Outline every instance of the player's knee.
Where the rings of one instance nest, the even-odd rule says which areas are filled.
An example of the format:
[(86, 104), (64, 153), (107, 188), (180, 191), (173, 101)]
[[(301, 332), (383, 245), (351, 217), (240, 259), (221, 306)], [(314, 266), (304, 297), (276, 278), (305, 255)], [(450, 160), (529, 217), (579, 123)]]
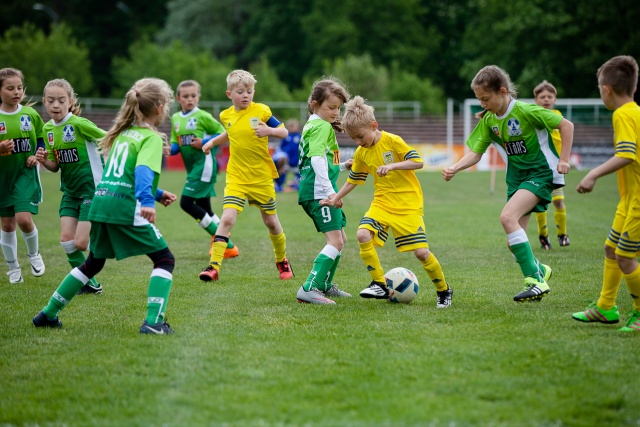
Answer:
[(147, 255), (152, 261), (154, 265), (154, 269), (163, 269), (171, 273), (172, 273), (175, 267), (175, 259), (172, 253), (169, 248), (165, 248), (161, 250)]
[(426, 261), (429, 258), (430, 252), (427, 248), (419, 248), (414, 251), (414, 254), (418, 260), (422, 261)]
[(372, 239), (373, 238), (373, 234), (370, 230), (366, 229), (358, 229), (357, 234), (356, 232), (356, 237), (359, 243), (366, 243)]

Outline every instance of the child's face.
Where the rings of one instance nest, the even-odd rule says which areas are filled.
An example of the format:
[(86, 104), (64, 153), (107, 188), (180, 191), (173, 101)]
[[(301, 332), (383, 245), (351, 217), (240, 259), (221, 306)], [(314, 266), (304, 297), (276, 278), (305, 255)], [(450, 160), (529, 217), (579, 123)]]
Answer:
[(556, 95), (551, 92), (547, 90), (543, 90), (537, 94), (534, 100), (537, 105), (541, 106), (546, 109), (551, 109), (555, 105), (556, 101)]
[(69, 112), (71, 105), (71, 100), (66, 90), (58, 86), (50, 86), (46, 91), (43, 97), (43, 103), (50, 117), (56, 122), (62, 121)]
[(18, 77), (9, 77), (4, 80), (0, 89), (0, 98), (2, 102), (2, 107), (5, 111), (12, 110), (20, 103), (24, 96), (24, 89), (22, 80)]
[(253, 99), (255, 91), (253, 86), (248, 87), (242, 84), (240, 84), (232, 89), (226, 91), (227, 96), (232, 102), (236, 110), (243, 110), (249, 107)]
[(477, 99), (479, 100), (482, 108), (487, 110), (496, 115), (503, 114), (505, 113), (509, 102), (508, 93), (506, 88), (500, 88), (500, 91), (494, 91), (488, 90), (481, 86), (478, 86), (473, 89)]
[(200, 94), (196, 86), (185, 86), (180, 88), (180, 92), (176, 97), (177, 102), (179, 103), (183, 112), (188, 112), (194, 109), (199, 104)]
[(368, 126), (363, 126), (354, 128), (346, 129), (345, 130), (349, 137), (354, 140), (358, 146), (365, 148), (369, 148), (375, 145), (378, 131), (378, 123), (374, 121)]
[(315, 114), (319, 115), (322, 119), (330, 123), (334, 123), (338, 119), (340, 115), (340, 109), (342, 105), (341, 99), (336, 96), (332, 94), (327, 97), (322, 103), (323, 104), (318, 104), (317, 101), (312, 101), (312, 106)]

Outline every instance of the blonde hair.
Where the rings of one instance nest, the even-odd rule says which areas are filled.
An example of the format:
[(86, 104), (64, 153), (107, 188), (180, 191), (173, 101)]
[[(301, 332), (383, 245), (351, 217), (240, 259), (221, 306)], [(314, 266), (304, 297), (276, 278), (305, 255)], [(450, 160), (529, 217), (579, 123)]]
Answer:
[(181, 82), (180, 82), (177, 88), (176, 92), (176, 96), (180, 96), (180, 90), (185, 87), (188, 87), (195, 86), (199, 95), (201, 92), (201, 86), (197, 81), (193, 80), (186, 80)]
[(537, 98), (540, 93), (544, 91), (547, 91), (551, 93), (555, 96), (557, 96), (557, 91), (554, 85), (547, 81), (548, 80), (543, 80), (541, 83), (536, 86), (533, 90), (534, 97)]
[(70, 100), (70, 106), (69, 111), (78, 117), (81, 113), (81, 110), (77, 95), (68, 81), (64, 79), (56, 79), (48, 81), (43, 90), (43, 98), (46, 97), (46, 93), (48, 88), (55, 87), (59, 87), (63, 89), (67, 94)]
[[(16, 77), (20, 78), (22, 82), (23, 86), (23, 93), (22, 97), (19, 102), (22, 102), (26, 97), (26, 87), (24, 84), (24, 75), (20, 70), (13, 68), (8, 67), (0, 69), (0, 88), (2, 88), (5, 80), (9, 78)], [(35, 102), (30, 102), (25, 105), (27, 106), (31, 106), (35, 104)], [(2, 102), (0, 98), (0, 106)]]
[(346, 130), (353, 130), (360, 129), (364, 127), (370, 127), (373, 121), (377, 121), (374, 114), (374, 108), (366, 103), (365, 99), (360, 96), (356, 96), (345, 104), (345, 110), (342, 122), (343, 125)]
[[(501, 88), (506, 88), (508, 94), (515, 99), (517, 96), (517, 90), (515, 86), (511, 81), (508, 73), (501, 68), (495, 65), (490, 65), (482, 68), (473, 79), (471, 83), (471, 89), (473, 90), (479, 87), (492, 92), (500, 92)], [(481, 118), (485, 115), (488, 110), (484, 110), (476, 114), (476, 117)]]
[(253, 87), (257, 82), (254, 76), (250, 73), (244, 70), (239, 69), (233, 71), (228, 75), (226, 79), (227, 85), (227, 89), (230, 90), (240, 85), (244, 85), (246, 87)]
[[(114, 124), (104, 137), (100, 142), (100, 150), (104, 153), (108, 153), (114, 141), (118, 135), (126, 129), (132, 126), (152, 126), (149, 124), (145, 124), (145, 119), (155, 113), (155, 109), (161, 104), (162, 108), (163, 119), (168, 116), (173, 98), (173, 92), (169, 85), (162, 79), (154, 78), (144, 78), (137, 81), (127, 93), (124, 101), (115, 119)], [(154, 127), (151, 127), (162, 139), (165, 144), (167, 143), (167, 136), (163, 133), (158, 132)]]
[(633, 96), (636, 90), (638, 82), (638, 65), (636, 61), (632, 56), (622, 55), (611, 58), (598, 69), (597, 74), (599, 84), (610, 86), (615, 94)]
[[(343, 83), (334, 76), (328, 76), (316, 81), (313, 85), (313, 87), (308, 99), (307, 106), (309, 114), (314, 114), (312, 103), (314, 100), (320, 106), (329, 96), (333, 95), (340, 99), (344, 105), (349, 100), (350, 96)], [(332, 127), (339, 132), (343, 131), (340, 118), (339, 117), (332, 123)]]

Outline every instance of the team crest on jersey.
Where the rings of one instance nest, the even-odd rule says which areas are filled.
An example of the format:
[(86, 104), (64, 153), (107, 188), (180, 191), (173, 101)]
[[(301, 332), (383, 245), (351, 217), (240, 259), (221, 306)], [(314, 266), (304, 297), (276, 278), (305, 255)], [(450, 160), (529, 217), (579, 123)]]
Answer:
[(53, 146), (54, 144), (54, 133), (52, 132), (48, 132), (47, 134), (47, 138), (49, 145)]
[(20, 118), (20, 127), (21, 131), (31, 131), (32, 129), (32, 125), (30, 116), (26, 115), (22, 115)]
[(385, 164), (390, 164), (394, 162), (394, 157), (393, 152), (390, 151), (388, 152), (383, 153), (383, 160)]
[(6, 126), (5, 122), (0, 122), (0, 134), (6, 134), (7, 132)]
[(190, 117), (187, 121), (186, 129), (189, 130), (195, 130), (196, 128), (197, 123), (197, 119), (193, 117), (191, 119)]
[(496, 136), (501, 137), (499, 129), (497, 126), (493, 126), (492, 129), (492, 130)]
[(518, 136), (522, 135), (522, 129), (520, 128), (520, 124), (518, 120), (515, 118), (510, 118), (507, 123), (508, 130), (508, 134), (511, 136)]
[(177, 121), (174, 125), (174, 129), (176, 133), (179, 132), (180, 127), (180, 123), (178, 122)]
[(250, 124), (251, 128), (256, 129), (258, 126), (259, 120), (260, 119), (256, 117), (252, 117), (251, 119), (250, 117)]
[(68, 142), (66, 143), (74, 142), (76, 139), (75, 131), (72, 125), (65, 125), (63, 128), (63, 142)]

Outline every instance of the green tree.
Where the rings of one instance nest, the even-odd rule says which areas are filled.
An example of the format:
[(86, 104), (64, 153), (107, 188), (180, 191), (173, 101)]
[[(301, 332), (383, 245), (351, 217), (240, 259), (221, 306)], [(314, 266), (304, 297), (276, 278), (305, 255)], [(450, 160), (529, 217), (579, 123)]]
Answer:
[(389, 81), (389, 93), (388, 98), (395, 101), (420, 101), (422, 113), (435, 113), (439, 114), (444, 113), (446, 104), (443, 90), (439, 87), (434, 85), (430, 79), (422, 78), (413, 73), (409, 73), (395, 63), (392, 68)]
[(0, 41), (0, 64), (4, 67), (12, 67), (20, 69), (25, 76), (25, 81), (28, 91), (27, 95), (40, 99), (44, 87), (47, 81), (56, 78), (66, 78), (81, 97), (86, 97), (94, 94), (91, 75), (88, 49), (74, 38), (69, 27), (63, 24), (53, 26), (48, 36), (31, 24), (27, 23), (20, 27), (12, 27), (6, 31)]

